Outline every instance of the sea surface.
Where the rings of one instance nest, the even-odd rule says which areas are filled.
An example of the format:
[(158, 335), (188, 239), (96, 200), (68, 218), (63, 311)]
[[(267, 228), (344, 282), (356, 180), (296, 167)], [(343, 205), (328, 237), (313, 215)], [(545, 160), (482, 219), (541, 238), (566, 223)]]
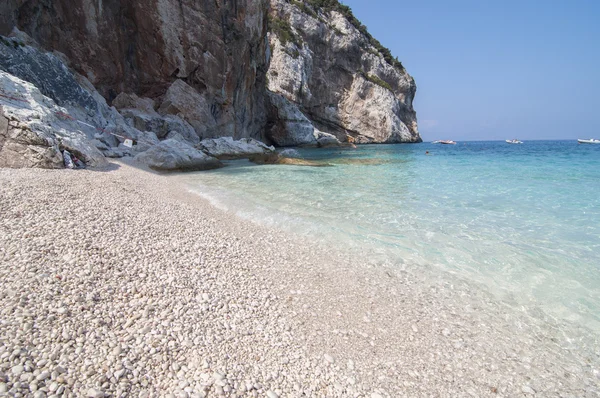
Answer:
[(511, 305), (528, 310), (541, 310), (550, 317), (600, 332), (600, 145), (580, 145), (573, 141), (527, 141), (521, 145), (483, 142), (460, 142), (456, 145), (420, 144), (360, 146), (356, 149), (297, 149), (295, 155), (323, 166), (255, 165), (245, 161), (236, 161), (219, 170), (190, 174), (185, 177), (190, 189), (208, 199), (217, 206), (256, 222), (307, 236), (324, 244), (355, 250), (375, 265), (384, 261), (412, 272), (429, 272), (456, 277), (485, 289)]

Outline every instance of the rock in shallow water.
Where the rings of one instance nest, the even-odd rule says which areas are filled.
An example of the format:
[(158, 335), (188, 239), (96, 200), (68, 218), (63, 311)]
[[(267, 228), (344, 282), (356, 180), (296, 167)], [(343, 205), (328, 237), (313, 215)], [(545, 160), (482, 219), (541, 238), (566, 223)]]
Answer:
[(221, 159), (233, 159), (248, 158), (253, 156), (270, 154), (275, 153), (275, 147), (270, 147), (259, 141), (251, 138), (243, 138), (239, 140), (235, 140), (231, 137), (220, 137), (222, 138), (210, 139), (205, 139), (201, 141), (198, 147), (211, 156)]
[(168, 139), (142, 153), (137, 155), (134, 159), (138, 162), (146, 165), (153, 169), (158, 170), (170, 171), (179, 170), (207, 170), (222, 167), (222, 163), (217, 159), (204, 153), (185, 143), (174, 139)]

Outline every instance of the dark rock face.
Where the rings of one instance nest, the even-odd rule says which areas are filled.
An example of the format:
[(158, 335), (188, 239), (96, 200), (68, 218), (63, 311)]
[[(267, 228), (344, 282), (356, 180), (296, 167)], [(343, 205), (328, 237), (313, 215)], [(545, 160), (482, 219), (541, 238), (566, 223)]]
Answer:
[(90, 94), (79, 85), (74, 76), (65, 66), (59, 58), (53, 54), (41, 52), (31, 47), (22, 45), (18, 40), (6, 40), (0, 44), (0, 69), (10, 74), (35, 85), (45, 95), (53, 99), (61, 106), (73, 105), (88, 109), (95, 109), (97, 103)]
[(122, 92), (135, 93), (143, 97), (160, 98), (176, 79), (181, 79), (204, 97), (214, 124), (223, 127), (224, 135), (260, 138), (266, 119), (264, 107), (266, 60), (266, 22), (268, 5), (266, 0), (208, 1), (184, 0), (115, 0), (98, 2), (83, 0), (3, 0), (0, 6), (0, 34), (8, 34), (14, 26), (28, 34), (46, 49), (61, 51), (70, 61), (70, 66), (87, 78), (109, 102)]

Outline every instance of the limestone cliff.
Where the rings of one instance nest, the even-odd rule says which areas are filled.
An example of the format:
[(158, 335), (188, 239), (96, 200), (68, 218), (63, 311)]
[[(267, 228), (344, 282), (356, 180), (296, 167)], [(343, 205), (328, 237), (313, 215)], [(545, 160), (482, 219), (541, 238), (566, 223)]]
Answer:
[(160, 101), (172, 84), (179, 80), (176, 93), (193, 92), (203, 111), (185, 115), (186, 109), (168, 108), (170, 112), (182, 113), (192, 125), (202, 124), (201, 138), (214, 136), (251, 137), (260, 138), (265, 124), (265, 73), (268, 66), (266, 56), (267, 0), (206, 1), (186, 0), (52, 0), (3, 0), (0, 4), (0, 34), (7, 36), (15, 26), (25, 32), (47, 50), (55, 50), (63, 53), (77, 72), (86, 77), (110, 103), (121, 92), (133, 93)]
[(271, 30), (269, 37), (272, 52), (268, 74), (268, 88), (271, 92), (272, 114), (268, 135), (272, 140), (281, 145), (311, 144), (314, 139), (311, 134), (313, 127), (335, 135), (342, 141), (350, 140), (359, 143), (372, 143), (420, 142), (415, 113), (412, 104), (416, 89), (414, 80), (396, 59), (392, 58), (388, 50), (382, 47), (353, 16), (349, 8), (333, 0), (325, 1), (306, 0), (302, 1), (271, 0), (270, 20)]
[[(207, 150), (203, 140), (219, 137), (231, 137), (237, 140), (253, 138), (280, 146), (301, 145), (335, 146), (341, 142), (371, 143), (420, 142), (412, 102), (416, 89), (414, 80), (341, 4), (334, 0), (213, 0), (2, 0), (0, 4), (0, 77), (0, 167), (60, 167), (61, 151), (66, 149), (92, 164), (102, 164), (104, 156), (136, 156), (168, 140), (161, 148), (163, 152), (185, 147), (188, 152)], [(186, 157), (197, 163), (202, 154)]]

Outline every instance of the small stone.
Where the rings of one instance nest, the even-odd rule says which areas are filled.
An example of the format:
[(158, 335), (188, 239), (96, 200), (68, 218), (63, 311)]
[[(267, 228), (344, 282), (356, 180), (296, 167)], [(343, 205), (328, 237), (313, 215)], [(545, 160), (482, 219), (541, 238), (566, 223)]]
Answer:
[(334, 358), (331, 356), (327, 354), (324, 354), (324, 359), (329, 363), (334, 363)]
[(354, 370), (355, 368), (355, 364), (353, 360), (348, 360), (347, 365), (348, 369), (350, 370)]
[(414, 333), (417, 333), (418, 332), (418, 328), (414, 323), (411, 327)]
[(43, 381), (49, 378), (50, 378), (50, 372), (46, 371), (45, 371), (41, 373), (36, 377), (37, 382), (38, 381)]
[(104, 392), (93, 388), (90, 388), (87, 393), (87, 397), (92, 398), (104, 398), (105, 396)]
[(278, 394), (277, 394), (274, 392), (270, 390), (266, 392), (266, 394), (268, 398), (279, 398)]
[(371, 398), (383, 398), (383, 396), (377, 393), (372, 393), (371, 396)]
[(521, 391), (526, 394), (531, 394), (531, 395), (535, 394), (535, 391), (530, 387), (526, 385), (523, 385)]
[(0, 383), (0, 393), (6, 393), (8, 390), (6, 383)]
[(16, 376), (20, 376), (23, 373), (24, 369), (23, 365), (15, 365), (11, 370), (12, 374)]

